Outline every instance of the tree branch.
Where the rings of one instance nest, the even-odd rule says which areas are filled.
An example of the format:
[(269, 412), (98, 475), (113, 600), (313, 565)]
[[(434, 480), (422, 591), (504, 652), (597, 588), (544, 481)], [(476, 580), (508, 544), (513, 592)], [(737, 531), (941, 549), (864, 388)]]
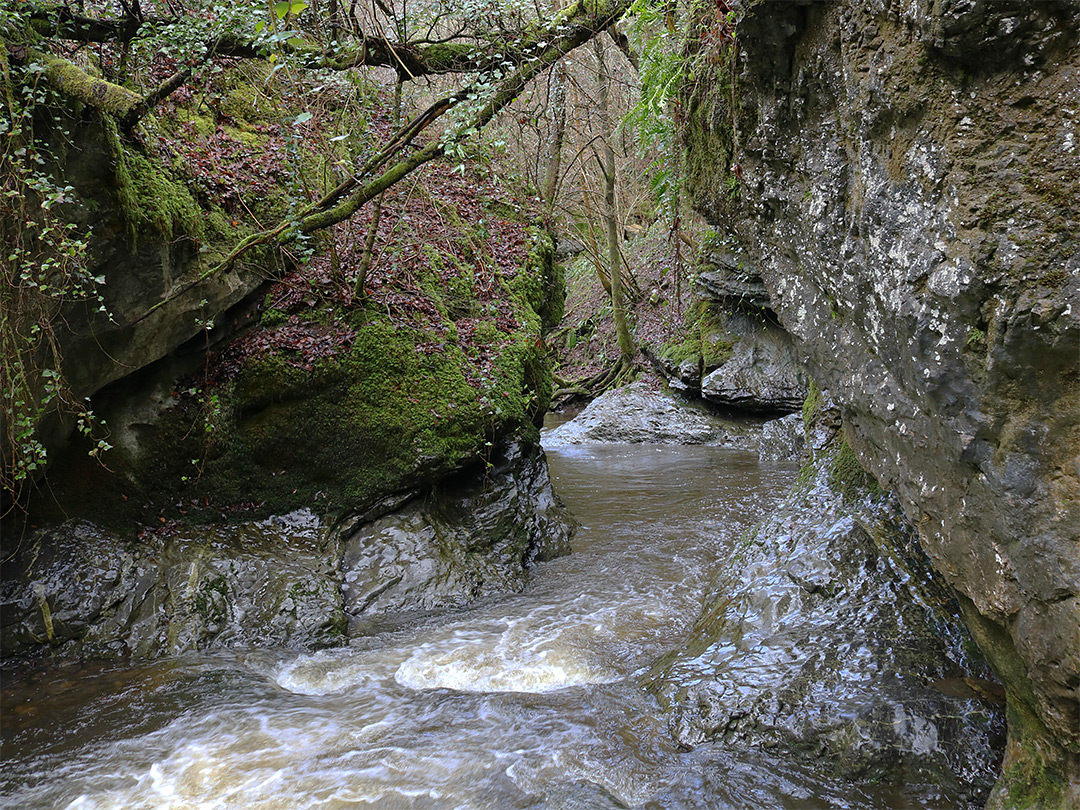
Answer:
[[(464, 140), (467, 133), (479, 130), (515, 99), (530, 81), (572, 51), (606, 29), (626, 12), (630, 0), (579, 0), (562, 14), (545, 30), (531, 38), (521, 52), (534, 54), (519, 63), (516, 70), (502, 81), (491, 96), (474, 115), (467, 125), (458, 129), (458, 134), (444, 141), (432, 141), (361, 186), (360, 182), (377, 168), (371, 168), (348, 180), (317, 203), (305, 210), (292, 226), (286, 223), (248, 237), (218, 266), (207, 273), (212, 274), (224, 269), (251, 248), (263, 244), (286, 244), (301, 236), (336, 224), (349, 218), (365, 204), (420, 166), (444, 154), (446, 145)], [(419, 132), (469, 95), (470, 87), (435, 104), (404, 128), (374, 161), (376, 167), (384, 165)]]
[(81, 102), (121, 120), (128, 118), (142, 101), (142, 97), (128, 89), (91, 75), (69, 61), (36, 49), (8, 45), (8, 49), (14, 59), (24, 62), (34, 62), (44, 67), (44, 75), (49, 84), (57, 91), (68, 98)]

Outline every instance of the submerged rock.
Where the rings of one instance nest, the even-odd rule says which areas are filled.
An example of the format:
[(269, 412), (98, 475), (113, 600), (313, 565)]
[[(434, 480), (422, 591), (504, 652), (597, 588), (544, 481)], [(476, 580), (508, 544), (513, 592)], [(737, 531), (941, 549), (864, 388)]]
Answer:
[(642, 380), (625, 387), (605, 392), (572, 420), (545, 433), (543, 440), (545, 446), (553, 447), (596, 442), (713, 445), (756, 450), (759, 429), (757, 425), (716, 416), (690, 401), (667, 392), (658, 391), (647, 381)]
[[(32, 654), (48, 648), (65, 655), (149, 657), (219, 647), (283, 647), (308, 649), (339, 643), (346, 637), (346, 617), (377, 605), (383, 611), (465, 604), (483, 593), (521, 589), (531, 563), (566, 552), (573, 525), (552, 494), (542, 451), (512, 444), (495, 458), (491, 469), (460, 474), (422, 498), (411, 492), (389, 503), (398, 510), (331, 526), (306, 509), (281, 517), (227, 526), (188, 526), (168, 536), (148, 535), (146, 540), (130, 540), (79, 519), (27, 537), (4, 566), (0, 598), (0, 637), (3, 655)], [(383, 559), (396, 560), (395, 565), (378, 564)]]
[(803, 474), (810, 477), (741, 545), (725, 565), (685, 648), (658, 663), (647, 682), (669, 714), (672, 735), (682, 747), (721, 742), (724, 747), (766, 750), (782, 758), (824, 767), (838, 777), (867, 781), (929, 783), (955, 803), (983, 802), (995, 779), (1004, 729), (1003, 708), (964, 682), (991, 684), (989, 671), (968, 656), (972, 647), (949, 591), (938, 582), (894, 498), (871, 488), (846, 445), (839, 443)]

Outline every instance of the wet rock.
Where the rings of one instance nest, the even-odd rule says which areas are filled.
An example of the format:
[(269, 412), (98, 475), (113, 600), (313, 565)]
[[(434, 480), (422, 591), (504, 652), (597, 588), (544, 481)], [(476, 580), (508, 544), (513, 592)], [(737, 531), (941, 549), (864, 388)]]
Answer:
[(971, 645), (949, 592), (933, 573), (897, 503), (888, 495), (865, 488), (868, 479), (848, 480), (850, 451), (834, 448), (803, 475), (809, 478), (739, 547), (723, 568), (685, 650), (659, 664), (649, 684), (669, 713), (673, 738), (687, 748), (715, 742), (727, 749), (766, 750), (784, 759), (828, 768), (835, 776), (867, 782), (910, 781), (933, 784), (958, 805), (984, 800), (994, 781), (1004, 722), (1002, 709), (973, 691), (942, 690), (936, 685), (944, 680), (987, 679), (989, 672), (967, 652)]
[(808, 393), (809, 378), (789, 336), (783, 329), (762, 316), (733, 313), (727, 318), (727, 327), (736, 337), (729, 359), (701, 380), (701, 394), (704, 399), (725, 407), (758, 412), (790, 412), (800, 409)]
[(552, 494), (543, 452), (512, 444), (492, 458), (491, 468), (459, 473), (458, 477), (404, 503), (388, 496), (381, 511), (338, 524), (326, 524), (308, 510), (241, 524), (187, 527), (171, 535), (129, 540), (86, 521), (74, 521), (28, 536), (4, 566), (0, 595), (0, 639), (3, 656), (32, 654), (48, 648), (66, 655), (150, 657), (218, 647), (281, 647), (309, 649), (340, 643), (346, 637), (346, 614), (464, 604), (482, 594), (521, 588), (532, 563), (568, 552), (573, 523)]
[[(698, 207), (733, 231), (749, 262), (761, 272), (774, 308), (808, 360), (813, 378), (840, 402), (854, 450), (880, 481), (895, 491), (935, 567), (959, 593), (971, 629), (1006, 684), (1012, 735), (996, 805), (1070, 807), (1080, 795), (1080, 550), (1080, 470), (1075, 462), (1080, 441), (1080, 227), (1078, 97), (1080, 6), (1075, 2), (841, 3), (775, 2), (750, 6), (738, 29), (742, 58), (732, 74), (738, 111), (703, 103), (687, 118), (692, 142), (710, 145), (687, 165), (714, 164), (689, 180)], [(736, 200), (722, 192), (729, 178), (748, 191)]]
[(703, 258), (703, 263), (697, 277), (698, 292), (706, 298), (723, 303), (734, 310), (742, 310), (755, 314), (772, 309), (767, 289), (757, 270), (748, 266), (743, 255), (737, 252), (737, 245), (729, 249), (715, 248), (707, 252)]
[(760, 445), (758, 451), (759, 459), (763, 461), (798, 461), (802, 455), (806, 444), (804, 423), (802, 414), (790, 414), (784, 417), (767, 422), (763, 425)]
[(657, 390), (647, 381), (638, 381), (628, 386), (606, 392), (595, 400), (574, 419), (544, 434), (543, 441), (546, 446), (553, 447), (596, 442), (712, 445), (756, 449), (759, 429), (754, 425), (716, 416), (680, 397)]
[(26, 548), (3, 570), (3, 654), (26, 653), (47, 645), (65, 654), (101, 655), (130, 654), (141, 657), (214, 647), (260, 645), (308, 648), (336, 642), (345, 630), (337, 571), (338, 553), (334, 539), (309, 512), (229, 527), (206, 526), (146, 542), (125, 539), (84, 521), (74, 521), (26, 539)]
[(514, 444), (492, 461), (493, 465), (485, 474), (444, 482), (434, 491), (416, 497), (394, 513), (345, 531), (343, 567), (345, 611), (354, 617), (464, 605), (485, 594), (522, 589), (531, 564), (568, 552), (572, 526), (568, 515), (554, 497), (542, 451)]
[(783, 413), (799, 409), (808, 392), (809, 377), (791, 339), (765, 305), (752, 308), (745, 297), (737, 299), (718, 289), (701, 285), (701, 292), (718, 296), (697, 303), (687, 316), (690, 335), (680, 343), (666, 345), (656, 352), (644, 351), (672, 389), (702, 398), (723, 408), (754, 413)]

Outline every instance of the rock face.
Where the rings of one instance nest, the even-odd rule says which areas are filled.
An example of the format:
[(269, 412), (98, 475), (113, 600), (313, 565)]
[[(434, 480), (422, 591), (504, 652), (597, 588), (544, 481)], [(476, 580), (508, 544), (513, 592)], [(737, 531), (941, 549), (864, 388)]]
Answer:
[(808, 381), (803, 362), (798, 356), (789, 335), (781, 328), (763, 317), (732, 313), (726, 319), (728, 328), (736, 338), (729, 358), (718, 368), (702, 378), (700, 389), (703, 398), (718, 405), (751, 412), (790, 412), (800, 408), (808, 393)]
[[(857, 456), (883, 484), (897, 493), (935, 567), (958, 592), (971, 631), (1001, 677), (1008, 693), (1010, 742), (993, 806), (1075, 807), (1080, 801), (1080, 341), (1080, 87), (1080, 4), (1073, 2), (774, 2), (751, 5), (739, 27), (735, 87), (712, 102), (703, 91), (691, 98), (691, 180), (700, 209), (731, 225), (749, 260), (759, 269), (780, 319), (810, 361), (812, 377), (840, 402)], [(724, 191), (736, 180), (739, 199)], [(722, 99), (738, 99), (734, 112)]]
[(806, 445), (804, 420), (801, 414), (790, 414), (784, 417), (766, 422), (762, 427), (762, 434), (758, 454), (761, 461), (798, 461), (802, 458)]
[(218, 646), (257, 645), (319, 647), (340, 640), (345, 628), (337, 576), (340, 552), (333, 537), (309, 511), (228, 528), (205, 527), (147, 541), (129, 541), (84, 521), (72, 521), (28, 539), (15, 560), (5, 566), (3, 581), (3, 654), (34, 652), (48, 646), (64, 654), (152, 656)]
[(689, 336), (681, 343), (664, 345), (653, 359), (658, 371), (665, 376), (673, 389), (694, 395), (727, 409), (753, 413), (783, 413), (798, 410), (808, 394), (809, 376), (790, 336), (777, 322), (760, 277), (736, 264), (735, 256), (714, 253), (698, 276), (697, 291), (703, 298), (688, 313)]
[(984, 800), (994, 781), (1005, 717), (994, 693), (1001, 689), (968, 659), (954, 601), (932, 571), (896, 501), (880, 491), (871, 493), (847, 446), (836, 441), (807, 472), (807, 478), (722, 565), (713, 591), (684, 651), (661, 662), (648, 683), (668, 712), (673, 738), (687, 748), (717, 742), (727, 749), (766, 750), (786, 760), (815, 762), (843, 779), (919, 785), (961, 807)]
[(567, 551), (572, 524), (552, 494), (542, 451), (514, 444), (494, 457), (491, 470), (459, 474), (457, 482), (398, 497), (399, 509), (372, 520), (356, 519), (329, 526), (307, 510), (281, 517), (229, 526), (188, 527), (172, 535), (130, 541), (85, 521), (73, 521), (27, 538), (4, 567), (0, 598), (2, 654), (32, 654), (50, 649), (64, 655), (149, 657), (218, 647), (253, 646), (312, 648), (338, 643), (346, 638), (347, 618), (379, 612), (463, 605), (483, 594), (522, 588), (531, 564)]
[[(67, 304), (54, 324), (63, 359), (63, 375), (74, 397), (79, 400), (161, 358), (201, 332), (206, 321), (224, 321), (224, 314), (265, 283), (267, 267), (274, 267), (270, 256), (263, 267), (245, 264), (211, 275), (204, 275), (209, 266), (200, 249), (243, 237), (220, 212), (202, 208), (192, 190), (176, 178), (165, 164), (143, 148), (120, 142), (96, 115), (70, 110), (55, 110), (71, 129), (58, 153), (67, 157), (55, 170), (61, 185), (69, 185), (71, 197), (64, 214), (80, 234), (90, 230), (92, 237), (86, 249), (86, 276), (108, 278), (98, 289), (103, 299), (75, 300)], [(52, 417), (41, 426), (41, 439), (49, 447), (60, 447), (73, 426)]]
[(343, 531), (344, 610), (351, 618), (368, 617), (389, 612), (421, 610), (464, 605), (486, 593), (521, 590), (531, 563), (568, 553), (572, 525), (554, 498), (542, 452), (525, 453), (520, 445), (512, 445), (506, 454), (494, 459), (492, 468), (480, 478), (464, 476), (444, 482), (439, 491), (414, 499), (399, 510), (376, 520)]
[(625, 387), (608, 391), (596, 399), (574, 419), (546, 433), (543, 444), (550, 447), (599, 442), (678, 444), (701, 444), (756, 449), (759, 430), (755, 425), (718, 417), (673, 396), (656, 390), (646, 381), (639, 381)]

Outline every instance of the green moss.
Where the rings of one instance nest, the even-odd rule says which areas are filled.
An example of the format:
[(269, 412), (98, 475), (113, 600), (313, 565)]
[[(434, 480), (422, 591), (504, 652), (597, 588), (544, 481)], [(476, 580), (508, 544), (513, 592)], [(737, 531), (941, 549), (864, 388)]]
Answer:
[(267, 137), (260, 133), (230, 126), (223, 127), (225, 135), (253, 149), (262, 148), (267, 142)]
[(176, 115), (178, 122), (182, 125), (186, 125), (195, 135), (203, 137), (208, 137), (214, 134), (216, 129), (216, 122), (213, 116), (199, 113), (188, 107), (179, 107), (176, 111)]
[[(712, 216), (732, 215), (738, 202), (738, 178), (732, 171), (735, 148), (735, 120), (740, 111), (732, 108), (732, 61), (735, 57), (733, 48), (707, 45), (696, 53), (693, 44), (689, 49), (691, 66), (685, 69), (690, 73), (684, 85), (683, 101), (687, 112), (683, 138), (687, 188), (693, 198), (705, 201), (719, 210), (711, 211)], [(724, 190), (719, 194), (715, 193), (716, 187)]]
[(1008, 631), (1004, 627), (981, 614), (972, 602), (960, 592), (956, 593), (967, 626), (1006, 690), (1007, 706), (1008, 740), (1001, 778), (988, 806), (1018, 810), (1067, 810), (1073, 807), (1069, 794), (1069, 760), (1077, 755), (1064, 751), (1040, 719), (1037, 708), (1038, 700), (1031, 687), (1028, 671)]
[(802, 416), (805, 430), (808, 430), (813, 422), (820, 413), (824, 407), (824, 399), (822, 393), (813, 380), (811, 380), (808, 394), (802, 406)]
[(662, 357), (679, 366), (688, 361), (695, 362), (702, 376), (719, 367), (730, 358), (736, 340), (726, 330), (726, 315), (719, 306), (707, 301), (698, 301), (688, 309), (685, 317), (686, 325), (685, 337), (681, 340), (669, 343), (661, 347), (660, 353)]
[(280, 309), (271, 307), (263, 311), (260, 320), (260, 325), (265, 328), (273, 327), (283, 324), (288, 318), (288, 314)]
[[(549, 300), (542, 281), (527, 266), (502, 282), (508, 291), (514, 328), (508, 333), (492, 319), (476, 324), (477, 344), (462, 348), (451, 320), (411, 327), (375, 308), (354, 309), (347, 318), (353, 339), (335, 355), (314, 362), (286, 349), (243, 360), (231, 382), (181, 399), (160, 425), (149, 449), (135, 461), (130, 480), (139, 482), (127, 501), (156, 515), (176, 515), (177, 504), (199, 504), (196, 510), (186, 506), (187, 519), (216, 518), (221, 507), (249, 505), (240, 515), (283, 513), (306, 505), (326, 515), (363, 509), (392, 493), (426, 487), (455, 470), (481, 463), (498, 438), (514, 433), (534, 440), (552, 391), (551, 373), (541, 338), (541, 319), (533, 307)], [(288, 317), (342, 327), (326, 305), (292, 316), (268, 307), (259, 326), (274, 328)], [(444, 317), (448, 316), (447, 292), (439, 283), (439, 275), (429, 268), (416, 277)], [(472, 309), (481, 310), (470, 282), (455, 288)]]
[(157, 234), (171, 240), (181, 234), (196, 237), (201, 236), (205, 213), (198, 204), (189, 189), (175, 178), (167, 167), (155, 163), (137, 147), (122, 142), (114, 120), (104, 115), (102, 123), (111, 147), (115, 170), (117, 201), (133, 242), (142, 234)]
[(267, 120), (276, 113), (274, 107), (265, 94), (261, 93), (253, 84), (242, 81), (238, 81), (226, 94), (220, 105), (220, 112), (229, 118), (240, 121), (255, 122)]
[(853, 499), (863, 492), (880, 492), (880, 488), (875, 478), (864, 470), (854, 451), (850, 446), (845, 437), (841, 434), (836, 442), (831, 454), (829, 475), (828, 479), (831, 486), (848, 498)]
[(526, 314), (535, 313), (539, 318), (541, 328), (546, 330), (554, 327), (561, 321), (565, 310), (566, 293), (564, 268), (555, 261), (555, 250), (554, 239), (549, 231), (535, 227), (528, 230), (534, 243), (523, 266), (507, 287)]

